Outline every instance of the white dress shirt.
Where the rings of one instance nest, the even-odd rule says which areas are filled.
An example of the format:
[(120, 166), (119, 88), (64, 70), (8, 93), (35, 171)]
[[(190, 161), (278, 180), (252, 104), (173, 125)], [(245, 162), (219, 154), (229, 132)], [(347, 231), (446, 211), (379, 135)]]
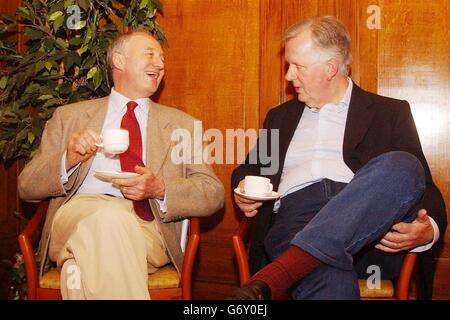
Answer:
[[(348, 78), (348, 87), (343, 97), (338, 105), (327, 103), (321, 109), (311, 108), (306, 106), (294, 134), (287, 151), (278, 191), (282, 198), (287, 195), (324, 179), (329, 179), (338, 182), (349, 183), (355, 175), (345, 163), (343, 157), (343, 144), (346, 121), (352, 93), (353, 85), (352, 79)], [(419, 252), (428, 250), (440, 238), (439, 229), (435, 221), (430, 216), (430, 220), (434, 230), (434, 237), (432, 242), (426, 245), (414, 248), (411, 252)], [(274, 206), (274, 211), (278, 210), (280, 203), (279, 199)]]

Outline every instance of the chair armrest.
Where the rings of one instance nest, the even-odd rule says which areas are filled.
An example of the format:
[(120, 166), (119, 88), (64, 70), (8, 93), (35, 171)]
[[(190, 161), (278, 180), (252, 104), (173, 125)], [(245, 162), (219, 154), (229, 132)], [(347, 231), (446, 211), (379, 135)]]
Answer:
[(185, 300), (191, 300), (191, 294), (192, 272), (193, 268), (199, 244), (200, 240), (200, 219), (197, 217), (190, 217), (189, 238), (185, 252), (182, 268), (181, 275), (182, 299)]
[(48, 202), (41, 202), (36, 212), (32, 218), (27, 224), (18, 237), (19, 246), (23, 256), (27, 281), (28, 299), (32, 300), (36, 299), (36, 292), (38, 285), (38, 275), (35, 254), (31, 239), (36, 235), (36, 233), (41, 232), (41, 227), (45, 220), (47, 208), (48, 208)]
[(417, 257), (417, 253), (409, 252), (404, 258), (398, 281), (397, 280), (396, 295), (398, 300), (408, 300), (409, 296), (409, 288), (410, 282), (414, 269)]
[(232, 238), (233, 246), (235, 252), (238, 265), (240, 285), (242, 286), (244, 283), (248, 281), (250, 277), (250, 273), (249, 269), (248, 260), (247, 248), (244, 241), (247, 236), (249, 232), (254, 219), (250, 218), (244, 217), (239, 224), (237, 229)]

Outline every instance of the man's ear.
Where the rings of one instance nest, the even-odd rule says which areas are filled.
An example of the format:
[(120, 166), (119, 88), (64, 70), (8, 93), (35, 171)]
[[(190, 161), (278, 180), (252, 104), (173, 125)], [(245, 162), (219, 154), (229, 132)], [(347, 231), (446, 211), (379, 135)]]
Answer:
[(120, 53), (114, 52), (116, 53), (113, 53), (112, 61), (113, 67), (114, 69), (123, 70), (125, 66), (125, 60), (124, 56)]
[(330, 80), (334, 78), (339, 71), (339, 66), (340, 64), (337, 58), (332, 58), (327, 61), (326, 73), (327, 71), (327, 80)]

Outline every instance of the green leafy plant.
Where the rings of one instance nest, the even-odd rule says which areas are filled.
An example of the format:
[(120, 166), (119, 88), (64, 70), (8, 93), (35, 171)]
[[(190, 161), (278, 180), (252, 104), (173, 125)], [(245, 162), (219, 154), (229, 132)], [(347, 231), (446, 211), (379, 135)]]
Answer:
[[(21, 6), (17, 8), (15, 16), (0, 16), (0, 93), (0, 157), (5, 162), (23, 158), (28, 159), (32, 157), (38, 146), (45, 123), (59, 106), (83, 100), (106, 96), (110, 93), (111, 81), (108, 74), (106, 54), (108, 46), (117, 33), (136, 28), (145, 28), (155, 35), (161, 43), (165, 41), (164, 35), (156, 21), (156, 13), (162, 10), (161, 2), (156, 0), (23, 0)], [(17, 41), (13, 40), (16, 30), (24, 30), (25, 49), (21, 50), (17, 48)]]

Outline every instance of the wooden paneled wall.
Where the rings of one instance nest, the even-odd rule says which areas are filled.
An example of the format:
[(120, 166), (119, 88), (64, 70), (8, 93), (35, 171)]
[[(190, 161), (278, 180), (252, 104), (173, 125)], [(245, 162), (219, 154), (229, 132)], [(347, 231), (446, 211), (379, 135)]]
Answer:
[[(168, 38), (169, 44), (165, 49), (166, 72), (164, 86), (159, 101), (168, 105), (176, 106), (202, 120), (204, 129), (216, 128), (225, 133), (225, 129), (240, 128), (258, 128), (259, 118), (259, 33), (259, 1), (236, 0), (228, 1), (204, 0), (200, 1), (190, 0), (173, 0), (165, 3), (164, 16), (159, 19), (160, 23)], [(203, 219), (200, 251), (195, 275), (194, 298), (222, 298), (230, 294), (237, 284), (237, 275), (231, 243), (231, 234), (237, 226), (237, 219), (231, 199), (230, 176), (235, 164), (217, 164), (213, 167), (225, 186), (227, 195), (225, 209), (208, 219)]]
[[(203, 121), (203, 129), (216, 128), (223, 132), (227, 129), (260, 127), (269, 109), (292, 97), (289, 86), (284, 80), (285, 67), (280, 39), (283, 31), (287, 27), (301, 18), (313, 15), (334, 15), (343, 21), (351, 33), (353, 58), (352, 79), (366, 90), (410, 101), (425, 152), (435, 180), (443, 193), (447, 206), (450, 207), (450, 125), (449, 44), (448, 40), (449, 0), (388, 0), (172, 0), (164, 2), (164, 14), (158, 18), (169, 40), (169, 46), (165, 48), (167, 70), (163, 87), (159, 95), (160, 102), (180, 108)], [(237, 285), (238, 277), (231, 242), (231, 235), (238, 223), (240, 213), (233, 207), (230, 186), (230, 175), (236, 164), (215, 164), (214, 168), (226, 187), (227, 197), (225, 208), (212, 217), (203, 220), (201, 248), (194, 275), (194, 299), (220, 299), (228, 296)], [(15, 188), (18, 165), (8, 170), (0, 168), (0, 218), (0, 236), (16, 232), (12, 215), (18, 204)], [(444, 236), (446, 244), (439, 258), (435, 284), (435, 298), (450, 298), (450, 235), (448, 231)], [(367, 29), (368, 5), (378, 5), (381, 11), (381, 29)], [(0, 2), (0, 12), (13, 11), (19, 0)], [(3, 255), (6, 242), (1, 238), (0, 250)]]

